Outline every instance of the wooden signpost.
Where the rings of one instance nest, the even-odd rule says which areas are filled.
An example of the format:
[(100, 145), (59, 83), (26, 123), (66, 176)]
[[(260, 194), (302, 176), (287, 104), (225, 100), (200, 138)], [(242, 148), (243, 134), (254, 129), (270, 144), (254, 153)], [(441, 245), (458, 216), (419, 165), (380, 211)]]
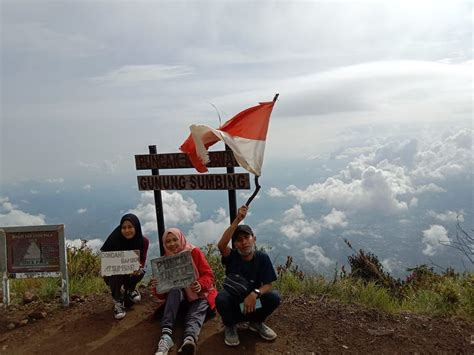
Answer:
[(225, 151), (219, 151), (209, 152), (210, 161), (207, 165), (208, 168), (214, 168), (223, 167), (227, 169), (227, 173), (223, 174), (202, 174), (180, 175), (159, 175), (159, 169), (179, 169), (194, 168), (186, 153), (171, 153), (157, 154), (156, 146), (152, 144), (149, 148), (150, 155), (135, 155), (136, 170), (152, 169), (152, 175), (142, 176), (137, 177), (139, 191), (153, 190), (155, 199), (155, 208), (157, 217), (158, 237), (161, 255), (164, 255), (164, 250), (161, 238), (165, 230), (161, 192), (161, 190), (228, 190), (229, 204), (229, 214), (231, 223), (235, 218), (237, 213), (236, 198), (236, 190), (241, 189), (250, 189), (250, 182), (249, 173), (234, 173), (234, 168), (239, 166), (231, 150), (227, 146)]
[(3, 302), (6, 306), (10, 303), (9, 292), (9, 278), (16, 278), (61, 277), (62, 302), (65, 306), (69, 306), (69, 291), (67, 267), (67, 258), (64, 233), (64, 225), (44, 225), (41, 226), (4, 227), (0, 229), (0, 254), (1, 258), (0, 267), (0, 272), (2, 272), (3, 298)]

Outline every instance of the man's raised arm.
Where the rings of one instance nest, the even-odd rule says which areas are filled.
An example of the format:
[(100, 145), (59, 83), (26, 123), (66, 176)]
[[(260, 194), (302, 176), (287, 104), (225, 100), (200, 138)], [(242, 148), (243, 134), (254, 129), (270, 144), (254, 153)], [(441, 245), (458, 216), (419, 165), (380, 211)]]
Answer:
[(225, 257), (229, 255), (231, 250), (228, 245), (232, 238), (232, 236), (238, 225), (246, 216), (248, 210), (247, 206), (244, 205), (239, 208), (238, 213), (236, 217), (232, 223), (224, 232), (222, 236), (217, 245), (222, 256)]

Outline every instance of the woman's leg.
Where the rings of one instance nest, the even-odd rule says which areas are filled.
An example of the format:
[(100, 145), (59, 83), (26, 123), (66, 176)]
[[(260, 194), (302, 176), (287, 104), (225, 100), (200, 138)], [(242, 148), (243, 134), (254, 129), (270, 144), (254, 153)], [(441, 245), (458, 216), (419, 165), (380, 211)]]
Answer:
[(191, 336), (197, 343), (202, 326), (204, 322), (209, 305), (206, 299), (198, 299), (191, 302), (185, 317), (185, 324), (184, 337)]
[(171, 335), (178, 311), (181, 303), (184, 299), (183, 290), (181, 289), (172, 289), (168, 294), (165, 305), (164, 312), (161, 322), (162, 335), (164, 333)]
[(103, 278), (106, 283), (110, 288), (113, 299), (117, 302), (122, 302), (123, 300), (123, 296), (121, 292), (121, 288), (123, 284), (123, 279), (124, 275), (114, 275), (110, 276), (107, 276)]
[(145, 274), (142, 274), (137, 276), (133, 275), (125, 275), (124, 280), (124, 287), (126, 291), (131, 291), (135, 290), (137, 284), (143, 279), (144, 275)]

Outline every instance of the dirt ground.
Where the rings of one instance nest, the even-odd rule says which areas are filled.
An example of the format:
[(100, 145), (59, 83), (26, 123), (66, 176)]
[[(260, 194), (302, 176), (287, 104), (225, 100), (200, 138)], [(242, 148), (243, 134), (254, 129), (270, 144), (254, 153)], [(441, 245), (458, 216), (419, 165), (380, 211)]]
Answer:
[[(205, 322), (198, 344), (198, 354), (316, 354), (339, 353), (450, 353), (474, 354), (474, 323), (458, 319), (440, 319), (408, 314), (392, 316), (358, 306), (342, 304), (336, 301), (319, 297), (286, 298), (276, 312), (268, 319), (268, 323), (279, 335), (273, 343), (260, 339), (257, 334), (245, 329), (239, 329), (240, 346), (231, 349), (223, 343), (223, 328), (219, 315)], [(143, 289), (144, 293), (142, 302), (134, 306), (122, 321), (113, 319), (110, 295), (104, 294), (82, 298), (74, 297), (70, 307), (66, 309), (58, 306), (35, 302), (22, 306), (11, 306), (6, 309), (0, 308), (0, 354), (154, 354), (160, 333), (159, 322), (154, 315), (159, 304)], [(176, 344), (171, 354), (176, 354), (182, 340), (182, 327), (178, 326), (173, 336)]]

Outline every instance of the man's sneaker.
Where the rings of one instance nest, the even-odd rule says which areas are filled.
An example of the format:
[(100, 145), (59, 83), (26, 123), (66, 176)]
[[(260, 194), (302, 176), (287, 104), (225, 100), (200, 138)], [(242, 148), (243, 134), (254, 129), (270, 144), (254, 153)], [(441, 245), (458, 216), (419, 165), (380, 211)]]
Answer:
[(155, 354), (156, 355), (167, 355), (169, 351), (173, 346), (174, 344), (172, 339), (169, 335), (165, 334), (163, 334), (160, 339), (157, 350)]
[(240, 342), (238, 337), (237, 328), (235, 325), (233, 326), (226, 326), (225, 329), (225, 344), (229, 346), (238, 346)]
[(184, 340), (184, 341), (181, 347), (178, 351), (179, 353), (189, 355), (194, 355), (196, 350), (196, 344), (194, 338), (191, 336), (187, 336)]
[(119, 320), (124, 318), (126, 314), (125, 309), (123, 302), (115, 302), (113, 310), (115, 319)]
[(140, 292), (136, 289), (135, 290), (127, 292), (128, 296), (128, 297), (133, 303), (137, 303), (141, 301), (141, 296)]
[(268, 340), (274, 340), (277, 336), (277, 335), (272, 329), (262, 322), (250, 322), (249, 325), (249, 329), (258, 333), (263, 339)]

